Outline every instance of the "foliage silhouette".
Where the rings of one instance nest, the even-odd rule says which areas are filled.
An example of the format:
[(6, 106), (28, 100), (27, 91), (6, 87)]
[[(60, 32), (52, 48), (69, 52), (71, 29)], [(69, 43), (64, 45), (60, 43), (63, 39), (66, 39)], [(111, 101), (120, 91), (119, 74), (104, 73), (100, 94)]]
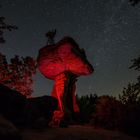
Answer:
[(119, 98), (122, 103), (126, 105), (133, 104), (134, 104), (138, 101), (139, 95), (140, 94), (138, 90), (136, 88), (134, 83), (129, 83), (126, 89), (124, 86), (123, 93), (122, 95), (119, 95)]
[[(140, 101), (140, 74), (137, 78), (137, 82), (135, 83), (129, 83), (126, 89), (125, 87), (123, 90), (123, 94), (118, 96), (120, 97), (119, 98), (123, 104), (134, 104)], [(139, 73), (140, 71), (140, 55), (137, 59), (133, 59), (132, 62), (133, 62), (131, 66), (128, 68), (132, 69), (133, 67), (133, 69), (138, 71)]]
[[(140, 115), (140, 74), (137, 79), (137, 82), (135, 83), (129, 83), (127, 87), (123, 89), (123, 94), (118, 96), (120, 100), (125, 106), (125, 112), (123, 124), (123, 131), (124, 131), (132, 135), (134, 135), (140, 137), (140, 132), (139, 134), (140, 126), (140, 119), (139, 121)], [(132, 68), (138, 71), (139, 73), (140, 71), (140, 57), (136, 58), (138, 59), (134, 59), (132, 60), (133, 64), (130, 67), (131, 70)]]
[(33, 76), (36, 72), (36, 61), (31, 57), (20, 57), (16, 55), (14, 58), (11, 58), (9, 65), (6, 58), (6, 56), (0, 53), (0, 83), (5, 85), (20, 92), (24, 95), (29, 96), (31, 95), (33, 91), (32, 87), (33, 81)]
[(132, 60), (133, 64), (129, 67), (130, 69), (134, 68), (136, 70), (140, 71), (140, 56), (137, 58)]
[(6, 30), (11, 31), (17, 29), (17, 26), (8, 24), (5, 22), (5, 17), (0, 17), (0, 43), (5, 43), (4, 34), (4, 33)]
[(79, 106), (80, 110), (80, 117), (79, 115), (81, 123), (88, 123), (90, 120), (90, 118), (92, 114), (95, 110), (97, 98), (98, 98), (96, 94), (89, 94), (91, 95), (87, 95), (79, 97), (77, 95), (77, 102)]
[(130, 67), (130, 69), (133, 69), (138, 71), (139, 73), (138, 78), (137, 76), (137, 81), (134, 86), (135, 90), (137, 90), (137, 93), (138, 91), (140, 96), (140, 56), (137, 58), (132, 60), (133, 63)]
[[(0, 17), (0, 43), (5, 43), (4, 34), (4, 33), (6, 30), (11, 31), (17, 29), (18, 29), (18, 27), (14, 25), (8, 24), (5, 22), (5, 17), (1, 16)], [(2, 7), (0, 4), (0, 9)]]
[(46, 33), (46, 36), (48, 40), (47, 41), (47, 45), (54, 45), (55, 43), (54, 39), (56, 35), (56, 29), (49, 31)]
[[(82, 123), (88, 123), (94, 126), (95, 127), (100, 127), (108, 129), (117, 129), (131, 135), (135, 136), (140, 137), (140, 132), (139, 134), (140, 126), (140, 119), (139, 121), (140, 115), (140, 75), (138, 75), (136, 83), (128, 83), (127, 87), (124, 87), (123, 90), (122, 94), (120, 94), (118, 99), (114, 97), (106, 95), (100, 96), (98, 97), (93, 95), (89, 95), (78, 97), (77, 95), (78, 102), (80, 109), (81, 114), (80, 118)], [(140, 72), (140, 56), (137, 58), (132, 60), (132, 64), (129, 69), (133, 69), (139, 72)]]
[(114, 97), (106, 95), (102, 95), (104, 96), (100, 96), (97, 101), (96, 108), (95, 112), (92, 115), (91, 123), (96, 127), (102, 127), (108, 129), (114, 129), (119, 128), (121, 124), (123, 119), (122, 117), (124, 112), (124, 108), (123, 104)]
[(130, 4), (133, 6), (137, 5), (140, 1), (140, 0), (129, 0)]

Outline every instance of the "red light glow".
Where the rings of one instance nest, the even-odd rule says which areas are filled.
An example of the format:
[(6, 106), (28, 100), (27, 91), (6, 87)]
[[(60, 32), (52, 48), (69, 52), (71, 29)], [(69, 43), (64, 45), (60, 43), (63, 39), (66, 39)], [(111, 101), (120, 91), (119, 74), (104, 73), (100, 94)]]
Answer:
[(79, 47), (73, 39), (69, 37), (66, 37), (60, 41), (55, 45), (49, 45), (44, 47), (40, 49), (39, 53), (38, 62), (38, 67), (41, 73), (48, 78), (54, 80), (55, 82), (51, 95), (57, 98), (58, 100), (59, 105), (58, 106), (58, 110), (54, 112), (54, 118), (59, 120), (63, 118), (65, 114), (70, 113), (79, 112), (79, 108), (76, 102), (76, 98), (75, 93), (76, 88), (75, 84), (76, 78), (82, 75), (88, 75), (92, 73), (93, 72), (93, 68), (89, 62), (87, 61), (86, 56), (84, 50), (79, 48)]

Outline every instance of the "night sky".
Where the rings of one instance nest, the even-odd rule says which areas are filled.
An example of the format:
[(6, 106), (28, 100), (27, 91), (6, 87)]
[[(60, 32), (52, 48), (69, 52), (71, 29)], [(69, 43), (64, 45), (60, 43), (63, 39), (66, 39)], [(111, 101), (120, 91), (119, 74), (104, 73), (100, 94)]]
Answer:
[[(116, 96), (121, 93), (124, 86), (127, 86), (128, 82), (136, 81), (137, 73), (133, 70), (129, 70), (129, 66), (131, 65), (131, 59), (137, 58), (140, 54), (140, 3), (134, 7), (129, 4), (127, 0), (0, 0), (2, 7), (0, 10), (0, 16), (5, 16), (7, 23), (13, 24), (17, 25), (19, 29), (15, 31), (5, 33), (6, 43), (0, 47), (0, 51), (4, 54), (9, 58), (13, 57), (16, 54), (22, 56), (31, 56), (36, 58), (38, 54), (38, 50), (46, 44), (45, 33), (49, 30), (57, 28), (56, 42), (61, 39), (65, 36), (70, 36), (74, 38), (81, 48), (85, 48), (87, 56), (90, 62), (94, 66), (95, 71), (92, 75), (80, 77), (77, 83), (77, 95), (83, 95), (93, 93), (100, 95), (106, 94)], [(49, 95), (51, 91), (53, 85), (53, 81), (47, 79), (38, 72), (34, 79), (34, 91), (33, 95), (38, 96), (46, 94)]]

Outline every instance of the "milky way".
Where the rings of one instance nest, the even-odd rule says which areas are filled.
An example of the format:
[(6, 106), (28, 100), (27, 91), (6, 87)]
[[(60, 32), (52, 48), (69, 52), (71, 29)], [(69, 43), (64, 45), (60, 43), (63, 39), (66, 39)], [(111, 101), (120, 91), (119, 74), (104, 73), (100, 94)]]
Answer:
[[(95, 70), (94, 74), (87, 77), (80, 77), (77, 83), (77, 92), (79, 95), (83, 95), (91, 93), (95, 93), (99, 95), (106, 94), (113, 95), (117, 96), (122, 91), (123, 87), (127, 85), (127, 83), (136, 80), (136, 72), (128, 69), (131, 64), (131, 59), (138, 57), (140, 53), (140, 3), (134, 7), (129, 4), (127, 0), (99, 0), (101, 1), (93, 0), (25, 0), (1, 0), (0, 2), (2, 6), (0, 10), (0, 14), (6, 17), (8, 23), (16, 24), (19, 28), (19, 29), (10, 33), (6, 32), (5, 37), (7, 42), (0, 49), (1, 52), (7, 55), (8, 58), (10, 58), (17, 54), (21, 56), (29, 56), (37, 57), (38, 53), (38, 50), (46, 44), (46, 39), (44, 35), (48, 30), (56, 28), (58, 31), (56, 38), (56, 41), (58, 41), (64, 36), (70, 36), (74, 38), (77, 42), (81, 48), (85, 48), (87, 56), (89, 60), (93, 66)], [(53, 82), (46, 79), (38, 72), (34, 79), (34, 91), (33, 95), (37, 96), (45, 94), (50, 94), (52, 87)]]

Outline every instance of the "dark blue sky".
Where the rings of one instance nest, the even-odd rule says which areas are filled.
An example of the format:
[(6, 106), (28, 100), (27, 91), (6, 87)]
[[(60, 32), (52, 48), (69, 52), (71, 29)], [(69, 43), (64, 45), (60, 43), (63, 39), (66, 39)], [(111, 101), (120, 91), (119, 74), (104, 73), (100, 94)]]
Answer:
[[(38, 50), (46, 44), (46, 39), (44, 35), (48, 30), (56, 28), (58, 31), (56, 38), (56, 41), (59, 41), (62, 37), (66, 36), (70, 36), (74, 38), (77, 42), (81, 48), (85, 48), (87, 57), (94, 68), (95, 72), (90, 76), (80, 77), (77, 83), (77, 94), (82, 95), (90, 93), (97, 93), (98, 95), (107, 94), (112, 95), (116, 95), (120, 94), (124, 86), (126, 86), (129, 81), (136, 81), (137, 72), (128, 69), (131, 64), (131, 59), (138, 57), (140, 54), (140, 3), (135, 7), (130, 6), (127, 0), (99, 0), (101, 1), (93, 0), (0, 0), (2, 7), (0, 10), (0, 15), (5, 16), (8, 22), (16, 25), (20, 28), (16, 31), (10, 32), (5, 32), (6, 43), (0, 47), (0, 51), (4, 54), (6, 54), (8, 58), (10, 58), (17, 54), (21, 56), (31, 56), (36, 58), (38, 54)], [(34, 91), (33, 96), (39, 96), (45, 94), (50, 94), (53, 85), (53, 81), (47, 79), (38, 72), (34, 79)]]

